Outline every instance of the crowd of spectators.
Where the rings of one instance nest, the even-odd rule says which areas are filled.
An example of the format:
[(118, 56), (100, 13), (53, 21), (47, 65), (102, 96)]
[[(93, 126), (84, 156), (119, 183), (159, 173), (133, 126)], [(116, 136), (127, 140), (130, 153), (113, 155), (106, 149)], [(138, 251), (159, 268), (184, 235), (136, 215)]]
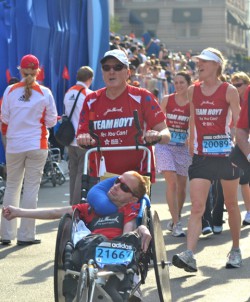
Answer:
[(126, 35), (122, 37), (114, 34), (110, 34), (110, 49), (122, 49), (126, 51), (129, 58), (130, 64), (131, 75), (129, 79), (129, 84), (139, 87), (145, 88), (152, 92), (158, 99), (160, 104), (161, 103), (163, 96), (174, 92), (173, 79), (174, 75), (180, 70), (189, 72), (192, 77), (195, 78), (195, 64), (191, 59), (192, 51), (189, 51), (185, 54), (178, 52), (173, 52), (168, 49), (165, 44), (158, 39), (154, 39), (153, 42), (157, 44), (159, 48), (158, 56), (155, 54), (147, 55), (147, 46), (144, 45), (143, 41), (134, 37), (132, 39), (131, 35)]
[[(174, 91), (173, 79), (177, 72), (181, 71), (185, 71), (189, 73), (193, 81), (198, 80), (198, 75), (195, 69), (196, 65), (192, 58), (194, 54), (192, 50), (187, 50), (185, 53), (168, 49), (166, 43), (163, 42), (156, 38), (152, 38), (151, 42), (157, 44), (159, 50), (157, 54), (148, 54), (147, 49), (148, 45), (145, 45), (142, 39), (136, 37), (133, 32), (123, 36), (110, 33), (110, 50), (115, 49), (121, 49), (125, 50), (129, 58), (130, 64), (131, 75), (129, 79), (129, 84), (139, 87), (145, 88), (152, 92), (157, 98), (160, 104), (164, 95), (173, 93)], [(238, 65), (228, 60), (224, 72), (226, 81), (230, 81), (231, 74), (239, 70), (237, 66)]]

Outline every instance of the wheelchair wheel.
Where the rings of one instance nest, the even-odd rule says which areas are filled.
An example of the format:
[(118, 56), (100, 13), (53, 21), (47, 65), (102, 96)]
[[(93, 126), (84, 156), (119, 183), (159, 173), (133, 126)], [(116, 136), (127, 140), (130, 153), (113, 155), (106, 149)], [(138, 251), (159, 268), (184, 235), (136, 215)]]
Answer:
[(64, 184), (64, 183), (66, 180), (65, 176), (63, 174), (58, 165), (58, 163), (53, 163), (53, 168), (55, 175), (56, 180), (56, 184), (60, 185)]
[(78, 282), (77, 293), (76, 298), (76, 302), (82, 302), (80, 301), (88, 302), (89, 292), (89, 276), (88, 265), (86, 264), (85, 263), (82, 267), (80, 274), (80, 276)]
[(51, 182), (54, 188), (55, 186), (56, 188), (57, 181), (57, 177), (56, 173), (52, 172), (51, 175)]
[(150, 231), (152, 238), (152, 252), (156, 279), (158, 292), (160, 300), (160, 302), (172, 302), (171, 294), (169, 276), (169, 269), (167, 261), (167, 257), (164, 239), (160, 222), (158, 214), (155, 210), (152, 215), (150, 211)]
[(57, 180), (56, 181), (58, 185), (60, 185), (64, 184), (66, 179), (64, 175), (59, 171), (59, 173), (57, 170), (57, 176), (56, 174)]
[(64, 254), (64, 250), (67, 242), (71, 240), (72, 219), (70, 214), (65, 214), (61, 219), (59, 224), (56, 242), (55, 254), (54, 267), (54, 294), (55, 302), (60, 302), (65, 301), (65, 299), (63, 295), (63, 287), (62, 289), (65, 273), (63, 259)]
[(0, 204), (4, 203), (3, 202), (3, 200), (5, 189), (5, 187), (0, 187)]

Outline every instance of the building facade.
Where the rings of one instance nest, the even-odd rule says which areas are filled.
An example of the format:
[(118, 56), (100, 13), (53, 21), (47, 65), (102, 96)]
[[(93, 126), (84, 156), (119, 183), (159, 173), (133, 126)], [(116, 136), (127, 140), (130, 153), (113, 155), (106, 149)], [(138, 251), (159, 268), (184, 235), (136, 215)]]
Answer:
[(114, 0), (114, 12), (122, 26), (121, 34), (125, 35), (133, 31), (139, 39), (144, 32), (149, 32), (161, 41), (165, 43), (166, 47), (170, 50), (185, 52), (190, 50), (194, 53), (198, 52), (207, 47), (214, 47), (219, 49), (228, 57), (237, 55), (248, 56), (249, 15), (249, 0), (153, 0)]

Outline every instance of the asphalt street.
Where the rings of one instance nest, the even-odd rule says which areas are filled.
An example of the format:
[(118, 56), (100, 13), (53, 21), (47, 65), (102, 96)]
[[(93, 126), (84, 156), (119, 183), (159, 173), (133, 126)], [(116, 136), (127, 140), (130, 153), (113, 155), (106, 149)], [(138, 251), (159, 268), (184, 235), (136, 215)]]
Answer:
[[(198, 245), (196, 257), (198, 269), (198, 273), (188, 273), (173, 266), (169, 267), (172, 302), (189, 302), (193, 301), (212, 302), (219, 302), (223, 301), (232, 302), (250, 302), (250, 240), (249, 235), (250, 227), (242, 227), (241, 240), (241, 247), (243, 259), (243, 266), (239, 269), (225, 269), (226, 257), (231, 247), (231, 243), (227, 220), (227, 212), (225, 215), (222, 235), (213, 235), (201, 236)], [(47, 221), (37, 220), (37, 236), (42, 239), (42, 244), (36, 246), (20, 247), (13, 242), (12, 246), (5, 247), (0, 245), (0, 290), (1, 296), (0, 301), (7, 302), (37, 302), (54, 302), (53, 277), (55, 241), (59, 221)], [(168, 259), (171, 260), (174, 254), (183, 251), (186, 247), (186, 238), (175, 238), (165, 229), (170, 217), (165, 200), (165, 183), (159, 174), (157, 181), (152, 188), (152, 209), (157, 211), (161, 220)], [(40, 190), (38, 207), (50, 207), (68, 205), (68, 182), (60, 186), (52, 187), (51, 183), (45, 184)], [(159, 301), (154, 274), (154, 270), (151, 270), (147, 278), (146, 283), (142, 288), (145, 302)], [(190, 211), (190, 199), (188, 194), (181, 218), (185, 231)], [(244, 207), (241, 195), (239, 190), (239, 204), (244, 218)]]

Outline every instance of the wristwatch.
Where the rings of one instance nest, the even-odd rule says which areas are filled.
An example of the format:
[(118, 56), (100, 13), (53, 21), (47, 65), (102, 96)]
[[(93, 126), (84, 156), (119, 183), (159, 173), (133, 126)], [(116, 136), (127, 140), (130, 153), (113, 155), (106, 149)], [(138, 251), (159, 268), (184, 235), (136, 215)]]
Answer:
[(247, 156), (247, 159), (249, 163), (250, 161), (250, 152)]

